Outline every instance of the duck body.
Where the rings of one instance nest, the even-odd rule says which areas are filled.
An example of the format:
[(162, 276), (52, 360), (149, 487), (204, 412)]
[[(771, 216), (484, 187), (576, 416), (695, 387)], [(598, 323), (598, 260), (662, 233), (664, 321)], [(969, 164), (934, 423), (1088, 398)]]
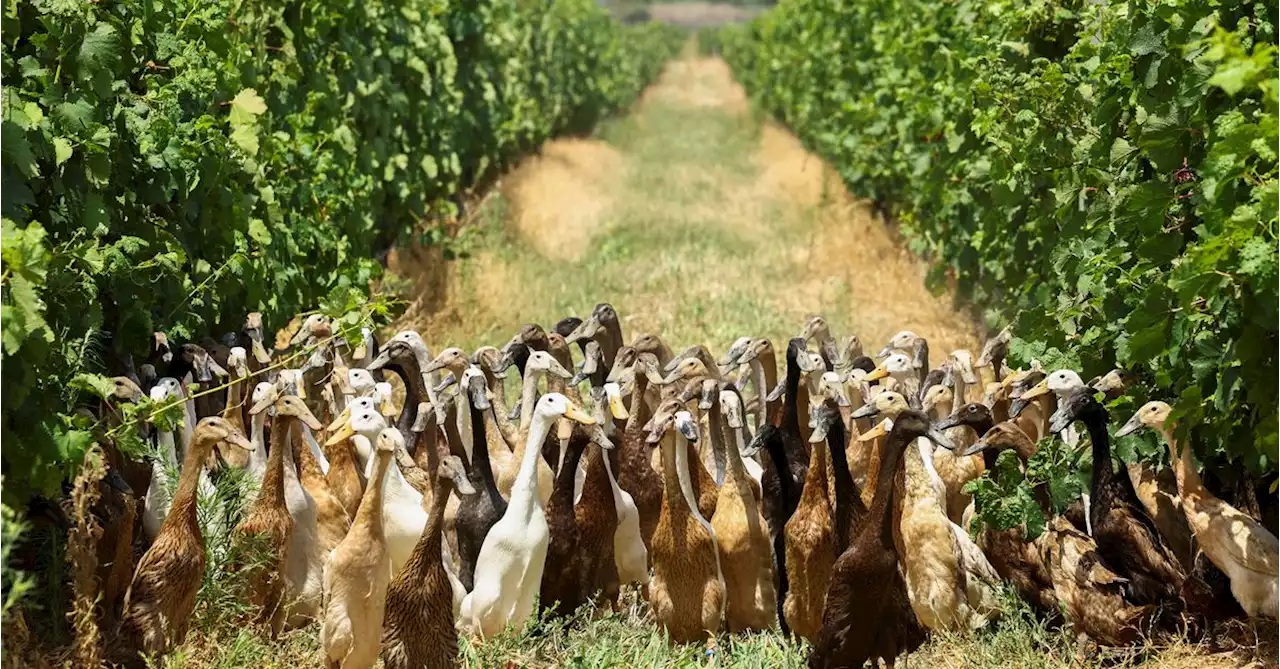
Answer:
[(351, 529), (330, 554), (324, 568), (324, 611), (320, 634), (328, 667), (346, 669), (368, 669), (374, 666), (378, 657), (387, 590), (390, 579), (390, 563), (385, 541), (382, 518), (382, 502), (385, 474), (392, 456), (392, 450), (379, 448), (369, 486), (364, 495)]
[(440, 474), (427, 525), (403, 569), (394, 577), (387, 590), (385, 616), (381, 641), (384, 665), (389, 669), (445, 668), (454, 666), (458, 655), (458, 635), (455, 624), (454, 587), (442, 560), (444, 512), (447, 501), (457, 482), (465, 479), (458, 471), (462, 468), (460, 462), (451, 467), (446, 463), (439, 467)]
[[(483, 448), (476, 449), (473, 445), (471, 468), (469, 477), (476, 488), (477, 494), (463, 496), (459, 503), (455, 520), (455, 530), (459, 556), (459, 578), (464, 588), (469, 591), (474, 587), (475, 564), (484, 541), (491, 528), (502, 518), (508, 507), (507, 500), (503, 498), (497, 487), (492, 470), (489, 449)], [(483, 411), (472, 404), (471, 415), (473, 444), (484, 444), (487, 431)]]
[(725, 587), (719, 564), (716, 540), (709, 524), (699, 515), (689, 480), (687, 444), (668, 433), (662, 440), (664, 494), (661, 515), (650, 547), (655, 569), (649, 587), (649, 601), (656, 619), (666, 630), (671, 641), (681, 643), (703, 641), (720, 630), (725, 610)]
[(800, 636), (813, 641), (820, 631), (828, 584), (835, 559), (835, 525), (828, 496), (827, 475), (827, 450), (824, 441), (812, 446), (807, 478), (797, 509), (785, 525), (786, 557), (789, 584), (783, 608), (789, 628)]
[(1125, 599), (1124, 579), (1108, 568), (1097, 551), (1096, 543), (1060, 515), (1050, 521), (1050, 528), (1037, 543), (1043, 554), (1043, 561), (1052, 576), (1055, 598), (1074, 630), (1105, 646), (1126, 646), (1136, 641), (1152, 606), (1134, 606)]
[(580, 550), (581, 536), (574, 508), (574, 481), (580, 460), (589, 441), (584, 434), (576, 433), (570, 439), (546, 512), (549, 534), (545, 568), (542, 573), (539, 601), (555, 615), (567, 615), (585, 602), (584, 581), (594, 577), (596, 556), (586, 555), (586, 550)]
[[(772, 628), (776, 617), (776, 593), (771, 555), (772, 545), (764, 519), (760, 512), (757, 497), (759, 493), (745, 468), (737, 440), (728, 440), (726, 481), (720, 489), (715, 513), (710, 522), (716, 538), (720, 564), (725, 582), (727, 599), (725, 618), (726, 627), (730, 633)], [(713, 439), (720, 428), (720, 412), (713, 409), (709, 421)], [(723, 403), (727, 397), (740, 409), (741, 401), (735, 391), (726, 391), (721, 394)]]
[(579, 549), (582, 560), (582, 581), (580, 585), (580, 594), (585, 600), (598, 590), (602, 592), (602, 599), (614, 608), (620, 593), (620, 578), (615, 557), (615, 542), (619, 519), (606, 462), (609, 457), (598, 444), (591, 444), (587, 459), (581, 497), (574, 506), (574, 513), (579, 535)]
[(285, 450), (289, 448), (288, 437), (292, 418), (279, 414), (272, 423), (272, 448), (262, 486), (256, 499), (235, 531), (239, 541), (246, 546), (261, 545), (267, 553), (259, 564), (255, 564), (247, 577), (250, 604), (260, 609), (259, 619), (269, 622), (273, 638), (282, 630), (284, 624), (285, 574), (295, 522), (285, 501)]
[[(521, 628), (533, 609), (534, 600), (539, 591), (546, 560), (550, 533), (539, 489), (537, 465), (541, 460), (539, 448), (549, 433), (553, 421), (576, 410), (562, 394), (549, 393), (536, 403), (523, 451), (521, 468), (513, 486), (506, 513), (490, 530), (485, 539), (476, 563), (475, 587), (462, 604), (463, 613), (470, 616), (472, 632), (488, 638), (508, 627)], [(589, 417), (573, 419), (590, 422)]]

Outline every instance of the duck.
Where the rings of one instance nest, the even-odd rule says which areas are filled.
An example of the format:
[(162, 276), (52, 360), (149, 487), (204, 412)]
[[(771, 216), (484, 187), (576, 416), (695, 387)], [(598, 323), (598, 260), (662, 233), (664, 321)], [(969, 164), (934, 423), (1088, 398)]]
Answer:
[[(986, 527), (978, 532), (976, 541), (1000, 577), (1012, 583), (1020, 596), (1039, 612), (1057, 616), (1059, 607), (1053, 575), (1043, 558), (1042, 540), (1028, 541), (1022, 528), (1016, 527), (1002, 530)], [(982, 437), (964, 450), (965, 454), (981, 454), (989, 469), (994, 470), (998, 454), (1006, 450), (1015, 452), (1024, 466), (1037, 450), (1036, 444), (1012, 420), (992, 425), (991, 408), (976, 402), (967, 405), (937, 426), (966, 425), (982, 433)], [(1051, 519), (1054, 515), (1052, 503), (1044, 486), (1038, 486), (1033, 492), (1044, 516)]]
[(942, 432), (932, 429), (926, 415), (910, 409), (900, 412), (882, 444), (875, 497), (850, 546), (836, 561), (828, 591), (821, 629), (807, 659), (810, 668), (860, 667), (875, 656), (892, 663), (899, 654), (910, 652), (923, 641), (923, 636), (903, 621), (892, 624), (882, 624), (887, 620), (899, 567), (899, 550), (894, 537), (894, 481), (904, 476), (903, 465), (907, 449), (920, 437), (926, 437), (945, 447), (950, 443)]
[[(244, 393), (250, 371), (248, 364), (248, 353), (244, 348), (236, 346), (229, 349), (226, 367), (229, 372), (231, 380), (227, 388), (227, 402), (221, 416), (242, 433), (247, 434), (244, 417), (247, 409)], [(216, 451), (217, 455), (227, 466), (242, 470), (246, 468), (248, 463), (248, 454), (241, 449), (233, 448), (228, 451)]]
[(834, 371), (837, 363), (840, 359), (836, 346), (836, 340), (832, 335), (827, 321), (821, 315), (815, 315), (808, 318), (801, 333), (800, 337), (807, 341), (813, 341), (817, 343), (819, 352), (823, 360), (826, 371)]
[[(742, 454), (742, 399), (737, 389), (730, 385), (719, 390), (717, 405), (708, 411), (708, 427), (711, 439), (719, 442), (724, 450), (727, 469), (724, 483), (720, 488), (715, 512), (709, 521), (716, 538), (719, 561), (726, 588), (725, 627), (730, 633), (765, 630), (775, 626), (777, 604), (771, 555), (772, 545), (759, 504), (759, 482), (747, 473)], [(723, 436), (726, 431), (734, 431), (736, 438), (726, 440)]]
[(1168, 404), (1158, 400), (1145, 403), (1117, 433), (1118, 438), (1145, 428), (1152, 429), (1162, 436), (1169, 450), (1182, 509), (1200, 547), (1209, 560), (1230, 579), (1231, 592), (1249, 618), (1265, 617), (1275, 619), (1278, 615), (1277, 577), (1280, 546), (1277, 537), (1251, 516), (1238, 510), (1215, 496), (1205, 488), (1192, 459), (1190, 448), (1177, 440), (1174, 422), (1169, 419), (1173, 408)]
[[(488, 448), (473, 448), (468, 478), (479, 493), (461, 496), (455, 520), (459, 563), (459, 577), (464, 588), (469, 591), (473, 588), (475, 563), (484, 540), (490, 529), (507, 511), (507, 502), (498, 489), (490, 462)], [(478, 367), (470, 366), (462, 373), (461, 386), (467, 397), (473, 444), (487, 444), (485, 413), (491, 410), (488, 389), (484, 375)]]
[(272, 357), (264, 345), (265, 337), (265, 329), (261, 312), (250, 312), (247, 316), (239, 334), (239, 346), (251, 353), (248, 363), (251, 373), (255, 375), (263, 369), (269, 367)]
[[(590, 597), (599, 590), (598, 602), (605, 604), (611, 610), (617, 610), (621, 584), (614, 552), (620, 518), (609, 465), (614, 446), (604, 428), (614, 425), (605, 411), (611, 404), (602, 385), (592, 389), (596, 425), (586, 428), (590, 442), (585, 463), (577, 473), (575, 490), (574, 515), (578, 530), (578, 550), (589, 555), (582, 562), (583, 583), (579, 586), (583, 595)], [(620, 409), (620, 397), (614, 406)], [(638, 541), (638, 519), (635, 536)]]
[(606, 557), (611, 563), (613, 556), (605, 553), (612, 545), (612, 538), (616, 525), (616, 510), (607, 487), (602, 485), (604, 447), (596, 444), (587, 467), (588, 477), (584, 484), (582, 498), (575, 505), (574, 498), (575, 481), (582, 457), (594, 440), (586, 430), (579, 428), (573, 430), (561, 455), (554, 490), (545, 512), (549, 533), (547, 553), (540, 586), (540, 602), (549, 609), (552, 616), (569, 615), (588, 600), (596, 586), (601, 564)]
[(381, 643), (384, 666), (388, 669), (446, 668), (455, 666), (458, 654), (458, 632), (455, 625), (454, 586), (442, 559), (444, 514), (448, 498), (455, 491), (465, 498), (477, 494), (467, 476), (461, 459), (452, 455), (442, 456), (435, 475), (437, 479), (427, 524), (404, 567), (388, 586)]
[(770, 340), (763, 338), (757, 338), (752, 340), (745, 350), (737, 359), (737, 365), (749, 365), (752, 382), (756, 389), (755, 405), (747, 407), (756, 415), (756, 429), (759, 430), (767, 422), (775, 422), (779, 420), (782, 412), (782, 399), (767, 400), (767, 395), (778, 385), (776, 353)]
[(617, 439), (618, 469), (618, 486), (631, 497), (637, 511), (640, 534), (647, 553), (651, 551), (653, 534), (657, 526), (661, 510), (663, 489), (661, 475), (652, 465), (645, 426), (651, 418), (647, 398), (650, 376), (656, 376), (659, 359), (652, 353), (641, 354), (634, 347), (625, 347), (619, 351), (607, 382), (617, 384), (628, 372), (633, 378), (633, 388), (627, 410), (628, 419), (624, 429)]
[[(524, 465), (524, 451), (528, 446), (527, 436), (532, 424), (532, 408), (538, 400), (538, 381), (541, 377), (551, 375), (563, 380), (573, 376), (547, 352), (535, 350), (529, 353), (522, 381), (520, 433), (526, 438), (518, 444), (511, 460), (511, 467), (496, 471), (498, 490), (510, 500), (512, 489)], [(545, 459), (538, 457), (535, 462), (539, 484), (538, 489), (543, 506), (549, 500), (554, 481), (554, 473)], [(542, 442), (533, 447), (541, 456)]]
[(1088, 639), (1104, 646), (1129, 646), (1138, 640), (1154, 609), (1155, 605), (1134, 605), (1126, 599), (1125, 590), (1128, 581), (1111, 569), (1097, 551), (1097, 546), (1091, 538), (1062, 516), (1054, 516), (1049, 520), (1048, 529), (1036, 543), (1041, 553), (1041, 559), (1052, 576), (1054, 600), (1060, 607), (1071, 628), (1082, 642)]
[[(320, 449), (306, 429), (319, 430), (323, 425), (313, 416), (311, 421), (292, 421), (291, 426), (290, 443), (293, 450), (293, 462), (297, 464), (298, 479), (306, 493), (312, 500), (315, 510), (317, 537), (321, 551), (326, 555), (340, 543), (350, 529), (351, 518), (341, 500), (330, 487), (326, 475), (316, 454)], [(340, 442), (329, 447), (334, 449), (345, 444)]]
[[(608, 476), (617, 518), (617, 525), (613, 539), (613, 554), (619, 585), (637, 584), (646, 587), (650, 580), (648, 551), (641, 527), (639, 510), (632, 495), (621, 486), (611, 458), (604, 458), (603, 465)], [(617, 383), (607, 382), (603, 388), (610, 411), (616, 420), (628, 420), (630, 416), (622, 401), (621, 391)], [(623, 431), (616, 436), (626, 436)]]
[[(912, 606), (921, 624), (933, 631), (956, 632), (981, 628), (999, 613), (994, 593), (1000, 578), (985, 556), (962, 529), (946, 517), (939, 491), (941, 482), (930, 469), (933, 450), (928, 439), (919, 439), (905, 452), (898, 527), (895, 536)], [(891, 421), (909, 407), (899, 393), (883, 393), (890, 400), (881, 411)], [(955, 444), (948, 437), (934, 442), (948, 449), (955, 449)]]
[(827, 464), (829, 459), (825, 439), (811, 443), (809, 462), (798, 505), (785, 524), (785, 544), (788, 581), (783, 609), (789, 630), (813, 643), (821, 629), (823, 610), (832, 567), (836, 558), (835, 547), (835, 526), (829, 497)]
[[(327, 666), (333, 669), (370, 669), (377, 662), (387, 591), (390, 579), (390, 563), (382, 517), (382, 507), (385, 476), (394, 454), (395, 440), (385, 430), (378, 436), (376, 445), (363, 444), (365, 448), (375, 450), (371, 477), (350, 530), (329, 555), (323, 571), (324, 593), (320, 638)], [(368, 441), (363, 435), (355, 435), (352, 439)]]
[[(301, 399), (294, 395), (278, 395), (268, 399), (276, 414), (272, 424), (271, 447), (266, 470), (259, 493), (235, 530), (236, 544), (247, 547), (260, 546), (266, 551), (264, 559), (254, 560), (247, 576), (250, 603), (259, 609), (259, 619), (268, 622), (273, 640), (281, 632), (286, 622), (286, 575), (295, 520), (286, 503), (286, 453), (291, 447), (292, 421), (303, 421), (318, 429), (320, 424)], [(259, 414), (268, 407), (257, 405), (251, 411)]]
[[(977, 433), (952, 424), (948, 429), (948, 435), (960, 450), (954, 453), (945, 449), (935, 449), (933, 456), (933, 466), (944, 483), (946, 495), (943, 501), (947, 516), (953, 523), (961, 524), (972, 503), (972, 496), (963, 491), (966, 483), (979, 477), (986, 469), (983, 459), (978, 455), (963, 456), (959, 454), (977, 439)], [(959, 396), (957, 390), (939, 384), (927, 391), (921, 408), (936, 421), (945, 421), (951, 413), (954, 398)]]
[(604, 369), (609, 370), (614, 364), (617, 352), (625, 344), (618, 314), (610, 303), (599, 303), (594, 308), (589, 318), (583, 321), (569, 334), (564, 336), (566, 343), (571, 344), (585, 340), (594, 340), (599, 344)]
[[(908, 398), (918, 398), (921, 380), (914, 369), (912, 361), (906, 354), (898, 353), (891, 353), (871, 372), (864, 377), (864, 381), (869, 382), (888, 378), (887, 387), (892, 390), (896, 390)], [(918, 400), (914, 400), (918, 405)]]
[[(1161, 539), (1158, 530), (1138, 501), (1131, 482), (1127, 476), (1117, 476), (1111, 460), (1110, 439), (1107, 428), (1108, 412), (1094, 397), (1093, 390), (1081, 385), (1061, 403), (1050, 424), (1050, 431), (1061, 434), (1075, 420), (1083, 421), (1090, 437), (1093, 460), (1089, 519), (1098, 554), (1119, 575), (1129, 581), (1125, 584), (1126, 598), (1137, 605), (1177, 603), (1187, 574)], [(1056, 372), (1049, 377), (1050, 383), (1058, 376)]]
[(711, 642), (722, 627), (726, 603), (726, 593), (714, 530), (698, 510), (690, 475), (688, 442), (699, 438), (697, 421), (675, 401), (667, 401), (655, 412), (647, 441), (652, 444), (661, 443), (664, 493), (660, 518), (650, 547), (654, 570), (649, 586), (649, 602), (655, 618), (666, 631), (668, 639), (673, 643)]
[(537, 468), (540, 457), (540, 448), (555, 421), (563, 417), (585, 425), (593, 424), (594, 420), (560, 393), (548, 393), (538, 400), (523, 418), (530, 421), (521, 455), (522, 463), (508, 497), (508, 510), (486, 536), (476, 563), (475, 588), (463, 601), (462, 610), (470, 617), (471, 632), (490, 639), (508, 626), (520, 630), (533, 610), (534, 599), (540, 588), (549, 537)]
[[(197, 519), (197, 495), (199, 476), (213, 449), (224, 444), (248, 450), (254, 446), (222, 417), (208, 417), (196, 424), (191, 443), (184, 457), (182, 472), (167, 515), (157, 535), (138, 563), (124, 598), (119, 637), (126, 652), (146, 656), (159, 656), (184, 642), (196, 600), (196, 595), (203, 581), (206, 563), (205, 541)], [(135, 655), (124, 660), (135, 665), (139, 658)]]
[[(143, 498), (142, 523), (144, 533), (147, 539), (153, 541), (158, 534), (169, 512), (172, 498), (171, 481), (179, 474), (175, 436), (175, 431), (156, 425), (152, 432), (157, 448), (157, 452), (151, 463), (152, 472), (150, 481)], [(152, 403), (163, 404), (181, 397), (178, 380), (169, 377), (165, 377), (158, 380), (148, 393)]]
[[(1059, 407), (1077, 391), (1087, 387), (1077, 372), (1069, 369), (1058, 369), (1044, 376), (1036, 385), (1014, 397), (1015, 402), (1010, 408), (1010, 417), (1017, 417), (1021, 410), (1028, 405), (1031, 400), (1044, 396), (1048, 393), (1053, 393)], [(1068, 424), (1059, 435), (1068, 446), (1075, 448), (1079, 443), (1079, 436), (1072, 425)], [(1047, 413), (1050, 417), (1056, 411), (1056, 407), (1049, 406), (1054, 410)]]
[(924, 379), (930, 369), (929, 362), (929, 350), (927, 340), (914, 332), (909, 330), (904, 330), (895, 334), (876, 357), (884, 359), (895, 351), (910, 353), (910, 368), (915, 371), (916, 378), (915, 382), (911, 387), (912, 393), (905, 395), (910, 398), (916, 395), (924, 384)]
[(425, 402), (432, 406), (440, 407), (434, 391), (435, 382), (423, 371), (431, 361), (430, 351), (419, 334), (411, 330), (403, 330), (387, 341), (378, 354), (365, 368), (372, 372), (387, 369), (400, 376), (405, 389), (406, 397), (394, 426), (404, 435), (420, 432), (430, 432), (441, 422), (443, 407), (419, 420), (419, 408)]

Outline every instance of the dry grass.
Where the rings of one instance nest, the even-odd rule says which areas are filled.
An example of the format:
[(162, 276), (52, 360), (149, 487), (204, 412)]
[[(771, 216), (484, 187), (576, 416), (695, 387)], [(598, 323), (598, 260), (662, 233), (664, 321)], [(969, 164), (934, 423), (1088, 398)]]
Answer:
[(434, 309), (416, 311), (402, 323), (421, 330), (434, 347), (501, 342), (526, 321), (552, 323), (567, 314), (586, 314), (597, 301), (611, 301), (623, 316), (627, 337), (638, 331), (658, 331), (675, 346), (698, 342), (721, 348), (743, 333), (783, 340), (796, 334), (808, 314), (823, 313), (838, 333), (857, 332), (870, 347), (909, 327), (929, 339), (939, 351), (978, 346), (977, 328), (943, 296), (935, 296), (924, 286), (925, 265), (898, 245), (891, 230), (845, 192), (833, 170), (807, 151), (786, 130), (753, 117), (744, 94), (721, 59), (689, 56), (670, 64), (630, 116), (607, 124), (597, 139), (555, 141), (508, 176), (461, 242), (471, 257), (449, 265), (445, 300)]

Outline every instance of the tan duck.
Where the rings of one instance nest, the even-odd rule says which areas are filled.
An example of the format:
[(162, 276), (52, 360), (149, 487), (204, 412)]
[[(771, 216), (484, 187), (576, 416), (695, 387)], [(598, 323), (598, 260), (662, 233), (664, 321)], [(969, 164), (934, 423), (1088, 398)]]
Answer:
[[(374, 666), (378, 657), (387, 590), (390, 579), (390, 564), (382, 518), (383, 493), (386, 473), (394, 453), (395, 441), (379, 435), (376, 445), (365, 447), (375, 449), (372, 475), (350, 530), (328, 557), (324, 570), (323, 616), (320, 633), (321, 645), (326, 655), (326, 665), (332, 669), (368, 669)], [(364, 435), (355, 435), (352, 439), (365, 440)]]
[(1128, 581), (1109, 569), (1098, 553), (1096, 544), (1061, 515), (1050, 520), (1049, 531), (1036, 543), (1042, 549), (1042, 559), (1053, 579), (1055, 597), (1075, 633), (1105, 646), (1127, 646), (1137, 641), (1153, 606), (1132, 606), (1124, 597), (1124, 585)]
[[(724, 485), (720, 488), (715, 512), (710, 522), (717, 541), (721, 569), (725, 582), (727, 601), (725, 613), (726, 628), (731, 633), (772, 628), (776, 623), (776, 593), (772, 561), (772, 544), (758, 501), (760, 493), (757, 482), (748, 475), (743, 462), (740, 430), (744, 425), (742, 399), (736, 389), (729, 388), (719, 392), (718, 405), (708, 412), (708, 425), (711, 439), (720, 443), (719, 447), (726, 451), (727, 470)], [(735, 432), (735, 438), (725, 439), (722, 433), (726, 428)]]
[[(294, 459), (298, 467), (300, 483), (314, 502), (316, 514), (317, 535), (321, 549), (326, 555), (338, 545), (347, 534), (352, 521), (342, 502), (330, 487), (326, 476), (307, 439), (302, 421), (293, 421), (291, 428), (291, 441)], [(313, 417), (305, 424), (312, 429), (320, 429), (321, 423)]]
[(438, 467), (435, 489), (427, 525), (406, 564), (388, 587), (381, 644), (384, 664), (387, 669), (435, 669), (455, 666), (458, 650), (458, 639), (454, 621), (453, 591), (449, 576), (441, 559), (444, 509), (455, 488), (461, 495), (470, 495), (475, 492), (466, 476), (461, 460), (455, 456), (443, 456)]
[(726, 601), (725, 585), (720, 566), (714, 530), (698, 511), (689, 471), (689, 441), (698, 439), (697, 422), (675, 402), (668, 401), (660, 407), (651, 422), (653, 428), (648, 437), (649, 443), (662, 442), (664, 492), (659, 522), (652, 539), (651, 550), (654, 573), (649, 585), (649, 601), (656, 619), (665, 629), (671, 642), (682, 643), (711, 640), (722, 627)]
[(825, 439), (810, 444), (809, 463), (799, 503), (785, 525), (786, 567), (788, 574), (788, 588), (783, 608), (787, 623), (793, 632), (811, 642), (815, 641), (821, 628), (827, 589), (835, 559), (835, 528), (828, 486), (828, 453)]
[(205, 544), (197, 519), (197, 492), (201, 472), (214, 448), (223, 443), (251, 450), (253, 445), (221, 417), (208, 417), (197, 424), (184, 460), (182, 473), (168, 513), (152, 544), (140, 560), (124, 599), (120, 638), (126, 651), (151, 656), (162, 654), (184, 641), (196, 599), (205, 571)]
[(1203, 552), (1230, 579), (1232, 594), (1249, 617), (1265, 616), (1274, 619), (1278, 616), (1277, 578), (1280, 547), (1277, 537), (1250, 516), (1227, 504), (1204, 488), (1188, 447), (1180, 443), (1175, 435), (1175, 426), (1169, 419), (1172, 409), (1165, 402), (1153, 401), (1141, 407), (1116, 435), (1123, 436), (1144, 427), (1155, 430), (1161, 434), (1168, 446), (1182, 504), (1187, 520)]
[[(960, 631), (982, 627), (998, 614), (995, 592), (1000, 579), (987, 559), (963, 530), (947, 518), (942, 506), (945, 487), (932, 469), (933, 449), (928, 440), (919, 439), (906, 449), (898, 526), (895, 539), (903, 566), (912, 606), (921, 624), (934, 631)], [(885, 393), (880, 405), (888, 422), (910, 408), (899, 393)], [(928, 437), (941, 447), (954, 448), (949, 439), (934, 427)], [(874, 433), (870, 431), (861, 438), (867, 438)]]
[[(527, 438), (532, 422), (533, 408), (538, 398), (538, 379), (551, 373), (562, 380), (572, 378), (571, 374), (546, 351), (531, 351), (525, 366), (521, 400), (521, 421), (520, 430), (521, 438), (512, 457), (505, 467), (498, 469), (498, 462), (493, 462), (498, 489), (504, 497), (510, 499), (511, 491), (524, 460), (524, 451), (528, 447)], [(536, 463), (540, 501), (545, 505), (551, 494), (554, 482), (554, 474), (544, 458), (538, 457)], [(489, 456), (493, 458), (493, 450)]]
[[(230, 348), (226, 366), (231, 378), (231, 384), (227, 389), (227, 402), (221, 416), (231, 425), (243, 434), (248, 434), (244, 418), (247, 408), (246, 393), (249, 372), (248, 355), (244, 348), (238, 346)], [(216, 453), (228, 466), (244, 470), (249, 464), (249, 454), (242, 449), (232, 448), (227, 450), (217, 449)]]
[[(260, 620), (269, 622), (273, 639), (282, 629), (285, 622), (285, 580), (284, 573), (290, 550), (290, 540), (296, 524), (286, 502), (286, 450), (290, 448), (289, 442), (293, 421), (304, 421), (319, 429), (319, 422), (296, 395), (283, 395), (263, 400), (274, 403), (276, 415), (272, 425), (271, 446), (265, 475), (257, 498), (235, 530), (236, 542), (240, 545), (249, 547), (260, 546), (267, 552), (264, 560), (255, 560), (246, 577), (249, 587), (250, 604), (260, 609)], [(254, 406), (254, 413), (261, 413), (266, 407)]]

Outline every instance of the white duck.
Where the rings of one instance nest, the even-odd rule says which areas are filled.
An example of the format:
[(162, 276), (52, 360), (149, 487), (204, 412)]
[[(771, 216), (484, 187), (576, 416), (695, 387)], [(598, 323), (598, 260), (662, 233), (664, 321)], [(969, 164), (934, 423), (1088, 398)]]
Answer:
[[(179, 473), (174, 431), (154, 426), (158, 450), (152, 462), (152, 478), (144, 498), (143, 513), (143, 527), (148, 539), (154, 539), (167, 515), (172, 500), (171, 475), (175, 476)], [(181, 397), (178, 381), (170, 377), (165, 377), (158, 380), (155, 386), (151, 388), (149, 395), (153, 402), (160, 403)]]
[(549, 537), (536, 465), (542, 461), (540, 450), (555, 421), (563, 417), (588, 425), (596, 422), (560, 393), (550, 393), (543, 396), (526, 416), (530, 424), (524, 447), (520, 469), (511, 488), (507, 512), (490, 530), (480, 550), (475, 569), (476, 588), (464, 600), (462, 610), (470, 619), (472, 632), (488, 639), (509, 626), (519, 630), (533, 610), (534, 599), (540, 588)]

